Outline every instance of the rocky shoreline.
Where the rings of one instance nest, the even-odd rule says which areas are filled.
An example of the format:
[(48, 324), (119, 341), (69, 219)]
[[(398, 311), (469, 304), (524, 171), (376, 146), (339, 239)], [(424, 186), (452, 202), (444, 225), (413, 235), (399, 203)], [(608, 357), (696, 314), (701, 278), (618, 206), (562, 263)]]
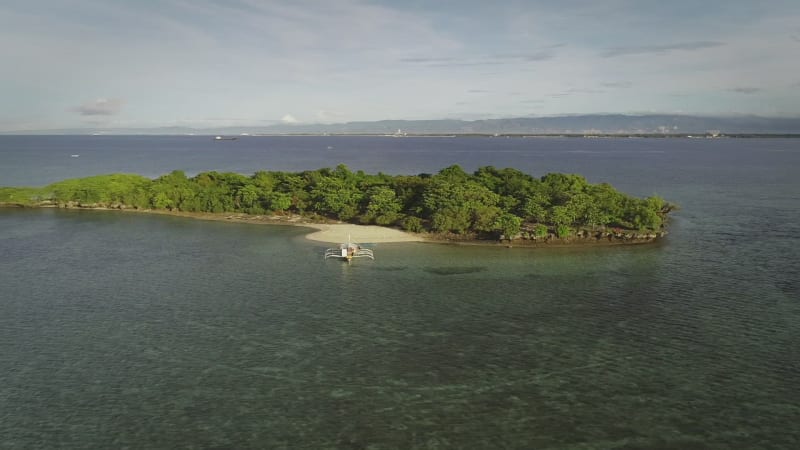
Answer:
[[(475, 235), (459, 235), (447, 233), (414, 233), (403, 231), (409, 238), (383, 242), (418, 241), (443, 244), (520, 247), (540, 247), (544, 248), (557, 247), (627, 245), (638, 245), (655, 243), (661, 240), (668, 234), (666, 230), (644, 233), (632, 230), (612, 229), (601, 229), (595, 230), (583, 229), (568, 237), (561, 238), (552, 233), (541, 236), (536, 235), (532, 229), (524, 229), (512, 239), (490, 239)], [(31, 205), (12, 203), (0, 203), (0, 207), (17, 208), (53, 208), (75, 210), (91, 210), (116, 211), (130, 213), (155, 214), (206, 220), (256, 224), (302, 226), (320, 230), (320, 226), (345, 225), (364, 228), (374, 226), (352, 224), (331, 220), (318, 216), (311, 217), (294, 214), (251, 215), (242, 213), (214, 213), (132, 208), (122, 204), (82, 204), (78, 202), (59, 203), (47, 201)], [(396, 228), (381, 227), (389, 230), (400, 231)]]
[(521, 233), (510, 240), (506, 239), (499, 240), (489, 239), (484, 239), (474, 236), (435, 235), (426, 240), (433, 242), (447, 243), (459, 245), (480, 245), (532, 247), (563, 247), (586, 246), (633, 245), (652, 244), (660, 241), (669, 234), (665, 229), (654, 233), (642, 233), (630, 230), (580, 230), (576, 234), (566, 238), (560, 238), (551, 232), (545, 236), (534, 236)]

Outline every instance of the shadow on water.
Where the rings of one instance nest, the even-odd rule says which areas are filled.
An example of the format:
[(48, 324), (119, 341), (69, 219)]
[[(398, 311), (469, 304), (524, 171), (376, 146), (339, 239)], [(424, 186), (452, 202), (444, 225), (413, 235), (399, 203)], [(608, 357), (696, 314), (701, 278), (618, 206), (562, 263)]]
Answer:
[(373, 269), (371, 270), (388, 272), (401, 271), (408, 269), (408, 266), (376, 266), (370, 268)]
[(438, 275), (454, 275), (474, 273), (483, 272), (487, 270), (487, 267), (483, 266), (455, 266), (449, 267), (427, 267), (423, 268), (424, 271), (430, 273)]

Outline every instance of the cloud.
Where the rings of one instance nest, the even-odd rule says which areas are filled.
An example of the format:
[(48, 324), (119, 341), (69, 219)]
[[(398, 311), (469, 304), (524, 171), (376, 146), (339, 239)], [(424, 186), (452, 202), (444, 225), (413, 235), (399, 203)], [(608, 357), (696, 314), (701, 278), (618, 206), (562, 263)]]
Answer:
[(549, 94), (548, 97), (555, 98), (561, 98), (569, 96), (576, 94), (599, 94), (604, 93), (607, 91), (597, 89), (587, 88), (570, 88), (561, 92), (553, 93)]
[(619, 81), (617, 82), (611, 82), (601, 83), (602, 86), (608, 88), (628, 88), (632, 87), (633, 83), (629, 81)]
[[(0, 56), (16, 63), (0, 74), (0, 116), (67, 125), (94, 119), (117, 123), (123, 118), (132, 123), (170, 123), (179, 118), (212, 126), (272, 123), (304, 123), (396, 118), (434, 118), (458, 112), (450, 109), (453, 100), (473, 101), (474, 108), (458, 108), (477, 114), (514, 115), (530, 109), (521, 105), (546, 105), (545, 113), (591, 112), (672, 111), (678, 104), (689, 112), (726, 112), (734, 107), (753, 113), (784, 110), (800, 114), (797, 88), (798, 58), (787, 57), (800, 48), (798, 0), (775, 1), (796, 6), (768, 8), (740, 1), (721, 7), (699, 7), (691, 2), (642, 2), (619, 0), (603, 3), (570, 0), (560, 3), (513, 0), (497, 6), (479, 2), (395, 2), (384, 0), (296, 0), (288, 3), (257, 0), (162, 0), (157, 9), (144, 2), (78, 0), (62, 3), (13, 0), (0, 13)], [(126, 99), (121, 107), (89, 101), (100, 95)], [(734, 93), (725, 89), (757, 86), (763, 91)], [(53, 98), (72, 99), (50, 112)], [(672, 97), (669, 93), (684, 93), (686, 101)], [(300, 118), (286, 113), (290, 106)], [(543, 103), (520, 103), (538, 98)]]
[[(315, 116), (317, 120), (324, 122), (334, 122), (342, 120), (344, 115), (341, 111), (324, 110), (320, 110), (316, 111)], [(286, 115), (293, 119), (295, 119), (290, 115)]]
[(588, 94), (595, 94), (602, 93), (606, 92), (603, 90), (588, 88), (571, 88), (566, 91), (571, 94), (576, 93), (581, 94), (579, 93)]
[(676, 50), (691, 51), (717, 47), (725, 45), (724, 43), (715, 41), (697, 41), (663, 45), (636, 46), (626, 47), (614, 47), (608, 49), (600, 55), (607, 58), (612, 57), (645, 54), (665, 54)]
[(411, 57), (401, 58), (400, 62), (417, 64), (432, 67), (486, 66), (490, 66), (510, 64), (520, 64), (544, 61), (555, 58), (556, 54), (550, 49), (543, 50), (530, 53), (502, 53), (485, 55), (471, 58), (467, 57), (460, 58), (454, 57)]
[(100, 98), (83, 104), (72, 109), (75, 111), (84, 116), (109, 116), (118, 114), (120, 112), (123, 105), (123, 100), (119, 99), (113, 99)]
[(761, 88), (753, 87), (737, 87), (733, 88), (727, 89), (728, 91), (737, 93), (746, 94), (752, 94), (760, 92), (762, 90)]
[(549, 50), (543, 50), (537, 52), (526, 54), (502, 54), (494, 55), (493, 59), (494, 58), (498, 60), (506, 60), (510, 62), (532, 62), (543, 61), (555, 58), (555, 53)]
[(409, 57), (405, 58), (401, 58), (400, 62), (429, 64), (430, 63), (442, 63), (455, 62), (459, 60), (455, 59), (456, 58), (437, 57)]
[(281, 123), (288, 124), (295, 124), (299, 122), (295, 117), (290, 114), (286, 114), (280, 119)]

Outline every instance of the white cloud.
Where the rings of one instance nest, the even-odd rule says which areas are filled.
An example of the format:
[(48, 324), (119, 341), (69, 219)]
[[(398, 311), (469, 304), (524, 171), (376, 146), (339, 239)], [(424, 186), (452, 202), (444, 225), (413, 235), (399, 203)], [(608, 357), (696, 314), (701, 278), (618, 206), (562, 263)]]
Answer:
[(608, 49), (601, 54), (605, 57), (611, 57), (631, 55), (649, 54), (662, 55), (674, 51), (692, 51), (718, 47), (726, 44), (721, 42), (709, 41), (699, 41), (695, 42), (687, 42), (668, 44), (639, 46), (617, 47)]
[(74, 111), (84, 116), (107, 116), (119, 114), (123, 105), (123, 101), (120, 99), (115, 99), (99, 98), (95, 100), (87, 102), (77, 107), (73, 108)]
[(755, 87), (736, 87), (728, 89), (728, 91), (736, 93), (745, 94), (754, 94), (760, 92), (762, 89)]
[[(798, 59), (785, 56), (796, 53), (800, 32), (800, 1), (780, 0), (784, 7), (766, 8), (759, 3), (711, 1), (700, 6), (686, 0), (666, 3), (611, 0), (601, 3), (574, 0), (558, 3), (529, 0), (516, 0), (486, 7), (480, 2), (400, 2), (365, 0), (296, 0), (289, 2), (254, 0), (160, 0), (158, 9), (133, 1), (73, 0), (67, 3), (8, 0), (0, 10), (0, 60), (15, 62), (0, 72), (0, 117), (15, 122), (81, 124), (90, 119), (115, 120), (123, 115), (130, 123), (161, 124), (185, 119), (187, 125), (331, 122), (400, 118), (483, 117), (529, 114), (532, 99), (543, 114), (685, 110), (689, 112), (761, 112), (777, 108), (800, 114), (797, 85)], [(113, 98), (88, 101), (99, 93), (112, 93), (119, 98), (136, 99), (134, 106)], [(726, 87), (744, 95), (725, 95)], [(290, 106), (301, 120), (285, 111)]]
[(318, 110), (315, 114), (316, 119), (321, 122), (325, 123), (336, 122), (342, 120), (343, 116), (344, 116), (342, 112), (329, 110)]
[(285, 114), (280, 120), (282, 123), (287, 124), (295, 124), (300, 122), (293, 116), (294, 115), (289, 114)]

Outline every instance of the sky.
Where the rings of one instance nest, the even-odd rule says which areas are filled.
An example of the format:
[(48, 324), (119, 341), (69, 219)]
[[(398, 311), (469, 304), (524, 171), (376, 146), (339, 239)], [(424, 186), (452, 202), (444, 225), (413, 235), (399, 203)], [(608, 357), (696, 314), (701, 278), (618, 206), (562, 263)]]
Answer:
[(185, 126), (193, 127), (262, 126), (279, 123), (330, 123), (392, 119), (477, 119), (602, 113), (800, 116), (800, 0), (558, 0), (457, 1), (443, 0), (282, 0), (3, 0), (0, 13), (0, 131), (70, 128)]

